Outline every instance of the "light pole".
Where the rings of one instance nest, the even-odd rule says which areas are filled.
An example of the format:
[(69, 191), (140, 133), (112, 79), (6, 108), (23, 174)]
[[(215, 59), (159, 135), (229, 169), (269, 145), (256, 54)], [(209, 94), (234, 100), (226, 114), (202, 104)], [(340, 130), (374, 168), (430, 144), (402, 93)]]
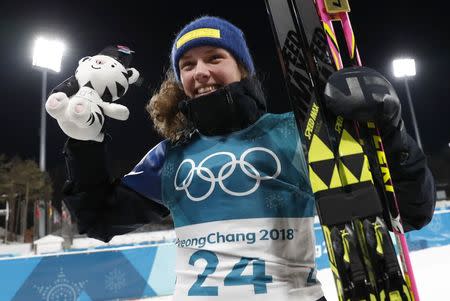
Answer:
[(409, 77), (415, 76), (416, 72), (415, 63), (414, 59), (406, 58), (396, 59), (393, 62), (393, 66), (394, 76), (400, 78), (404, 78), (404, 82), (406, 90), (407, 97), (408, 103), (410, 109), (412, 121), (415, 133), (418, 146), (423, 150), (419, 132), (413, 104), (411, 99), (411, 95), (408, 82)]
[(54, 40), (50, 40), (41, 37), (36, 39), (34, 46), (33, 56), (33, 60), (32, 64), (34, 67), (42, 72), (41, 104), (40, 140), (40, 157), (39, 164), (41, 172), (46, 170), (46, 113), (45, 109), (47, 82), (47, 72), (52, 71), (57, 73), (60, 71), (63, 52), (65, 47), (60, 41)]

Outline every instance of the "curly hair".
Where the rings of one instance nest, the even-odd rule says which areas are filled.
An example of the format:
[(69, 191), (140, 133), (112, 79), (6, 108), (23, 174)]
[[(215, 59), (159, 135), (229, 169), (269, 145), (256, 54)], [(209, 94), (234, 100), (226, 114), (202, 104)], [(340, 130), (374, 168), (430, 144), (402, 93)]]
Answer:
[[(182, 85), (177, 81), (173, 70), (169, 69), (166, 73), (165, 78), (158, 91), (155, 92), (146, 105), (146, 109), (150, 116), (154, 124), (154, 127), (159, 134), (172, 142), (176, 142), (182, 138), (186, 137), (193, 129), (189, 121), (178, 109), (178, 103), (188, 98), (188, 97), (184, 92)], [(242, 78), (246, 78), (249, 73), (239, 61), (238, 66)]]
[(189, 122), (182, 113), (178, 110), (178, 103), (187, 98), (187, 97), (180, 83), (176, 81), (175, 74), (170, 68), (166, 73), (165, 79), (162, 83), (158, 91), (156, 91), (146, 105), (146, 109), (150, 116), (154, 124), (154, 127), (159, 134), (173, 142), (179, 140), (185, 133), (189, 126)]

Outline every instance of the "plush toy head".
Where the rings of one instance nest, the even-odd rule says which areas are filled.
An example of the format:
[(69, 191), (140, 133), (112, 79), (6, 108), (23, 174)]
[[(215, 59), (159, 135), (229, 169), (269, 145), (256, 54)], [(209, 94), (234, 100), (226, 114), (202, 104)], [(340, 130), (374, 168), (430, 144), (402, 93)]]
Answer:
[(127, 68), (131, 60), (131, 50), (123, 46), (109, 46), (97, 55), (84, 57), (79, 61), (79, 65), (75, 73), (76, 78), (80, 87), (86, 86), (95, 89), (103, 101), (111, 102), (118, 99), (125, 94), (128, 89), (129, 85), (135, 83), (139, 77), (139, 72), (133, 68)]
[(82, 58), (74, 75), (53, 89), (46, 103), (46, 110), (53, 118), (57, 119), (59, 125), (66, 134), (74, 139), (85, 140), (103, 141), (104, 135), (103, 131), (104, 127), (105, 116), (118, 120), (126, 120), (130, 114), (126, 106), (112, 102), (123, 96), (128, 89), (129, 85), (135, 83), (139, 77), (139, 72), (133, 68), (128, 68), (131, 60), (131, 51), (125, 46), (109, 46), (95, 56)]

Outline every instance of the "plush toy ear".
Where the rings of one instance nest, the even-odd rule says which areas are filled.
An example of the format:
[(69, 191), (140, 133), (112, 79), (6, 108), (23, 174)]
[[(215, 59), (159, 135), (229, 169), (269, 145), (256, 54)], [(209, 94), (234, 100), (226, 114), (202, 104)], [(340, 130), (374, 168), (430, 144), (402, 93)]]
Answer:
[(87, 56), (82, 58), (81, 58), (78, 63), (79, 65), (83, 62), (91, 58), (91, 56)]
[(128, 76), (128, 80), (129, 84), (131, 84), (135, 83), (138, 79), (140, 74), (139, 73), (135, 68), (128, 68), (127, 70)]

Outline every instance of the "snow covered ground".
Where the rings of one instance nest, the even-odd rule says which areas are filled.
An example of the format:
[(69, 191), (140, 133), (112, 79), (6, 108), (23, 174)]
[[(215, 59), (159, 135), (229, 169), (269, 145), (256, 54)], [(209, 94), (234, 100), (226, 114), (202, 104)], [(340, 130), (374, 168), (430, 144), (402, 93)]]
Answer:
[[(118, 246), (147, 244), (151, 242), (155, 243), (171, 241), (174, 241), (175, 237), (175, 232), (172, 230), (160, 230), (162, 231), (143, 232), (131, 233), (124, 235), (116, 235), (110, 242), (106, 243), (96, 239), (85, 237), (74, 237), (71, 247), (72, 250), (77, 249), (81, 250), (86, 249), (93, 249), (99, 247), (111, 247)], [(6, 244), (0, 242), (0, 258), (9, 256), (20, 257), (34, 256), (43, 253), (47, 253), (54, 252), (55, 254), (63, 251), (62, 244), (63, 240), (60, 236), (52, 235), (48, 235), (32, 243), (9, 242)]]
[[(420, 299), (422, 301), (441, 301), (450, 300), (450, 287), (449, 283), (450, 275), (450, 244), (449, 246), (437, 247), (416, 251), (411, 253), (411, 260), (414, 268), (416, 280), (419, 289)], [(335, 286), (333, 280), (332, 274), (330, 269), (324, 269), (318, 271), (318, 278), (322, 283), (325, 295), (328, 301), (338, 301), (335, 291)], [(167, 301), (172, 300), (171, 296), (164, 296), (166, 297), (148, 298), (142, 299), (139, 301)]]

